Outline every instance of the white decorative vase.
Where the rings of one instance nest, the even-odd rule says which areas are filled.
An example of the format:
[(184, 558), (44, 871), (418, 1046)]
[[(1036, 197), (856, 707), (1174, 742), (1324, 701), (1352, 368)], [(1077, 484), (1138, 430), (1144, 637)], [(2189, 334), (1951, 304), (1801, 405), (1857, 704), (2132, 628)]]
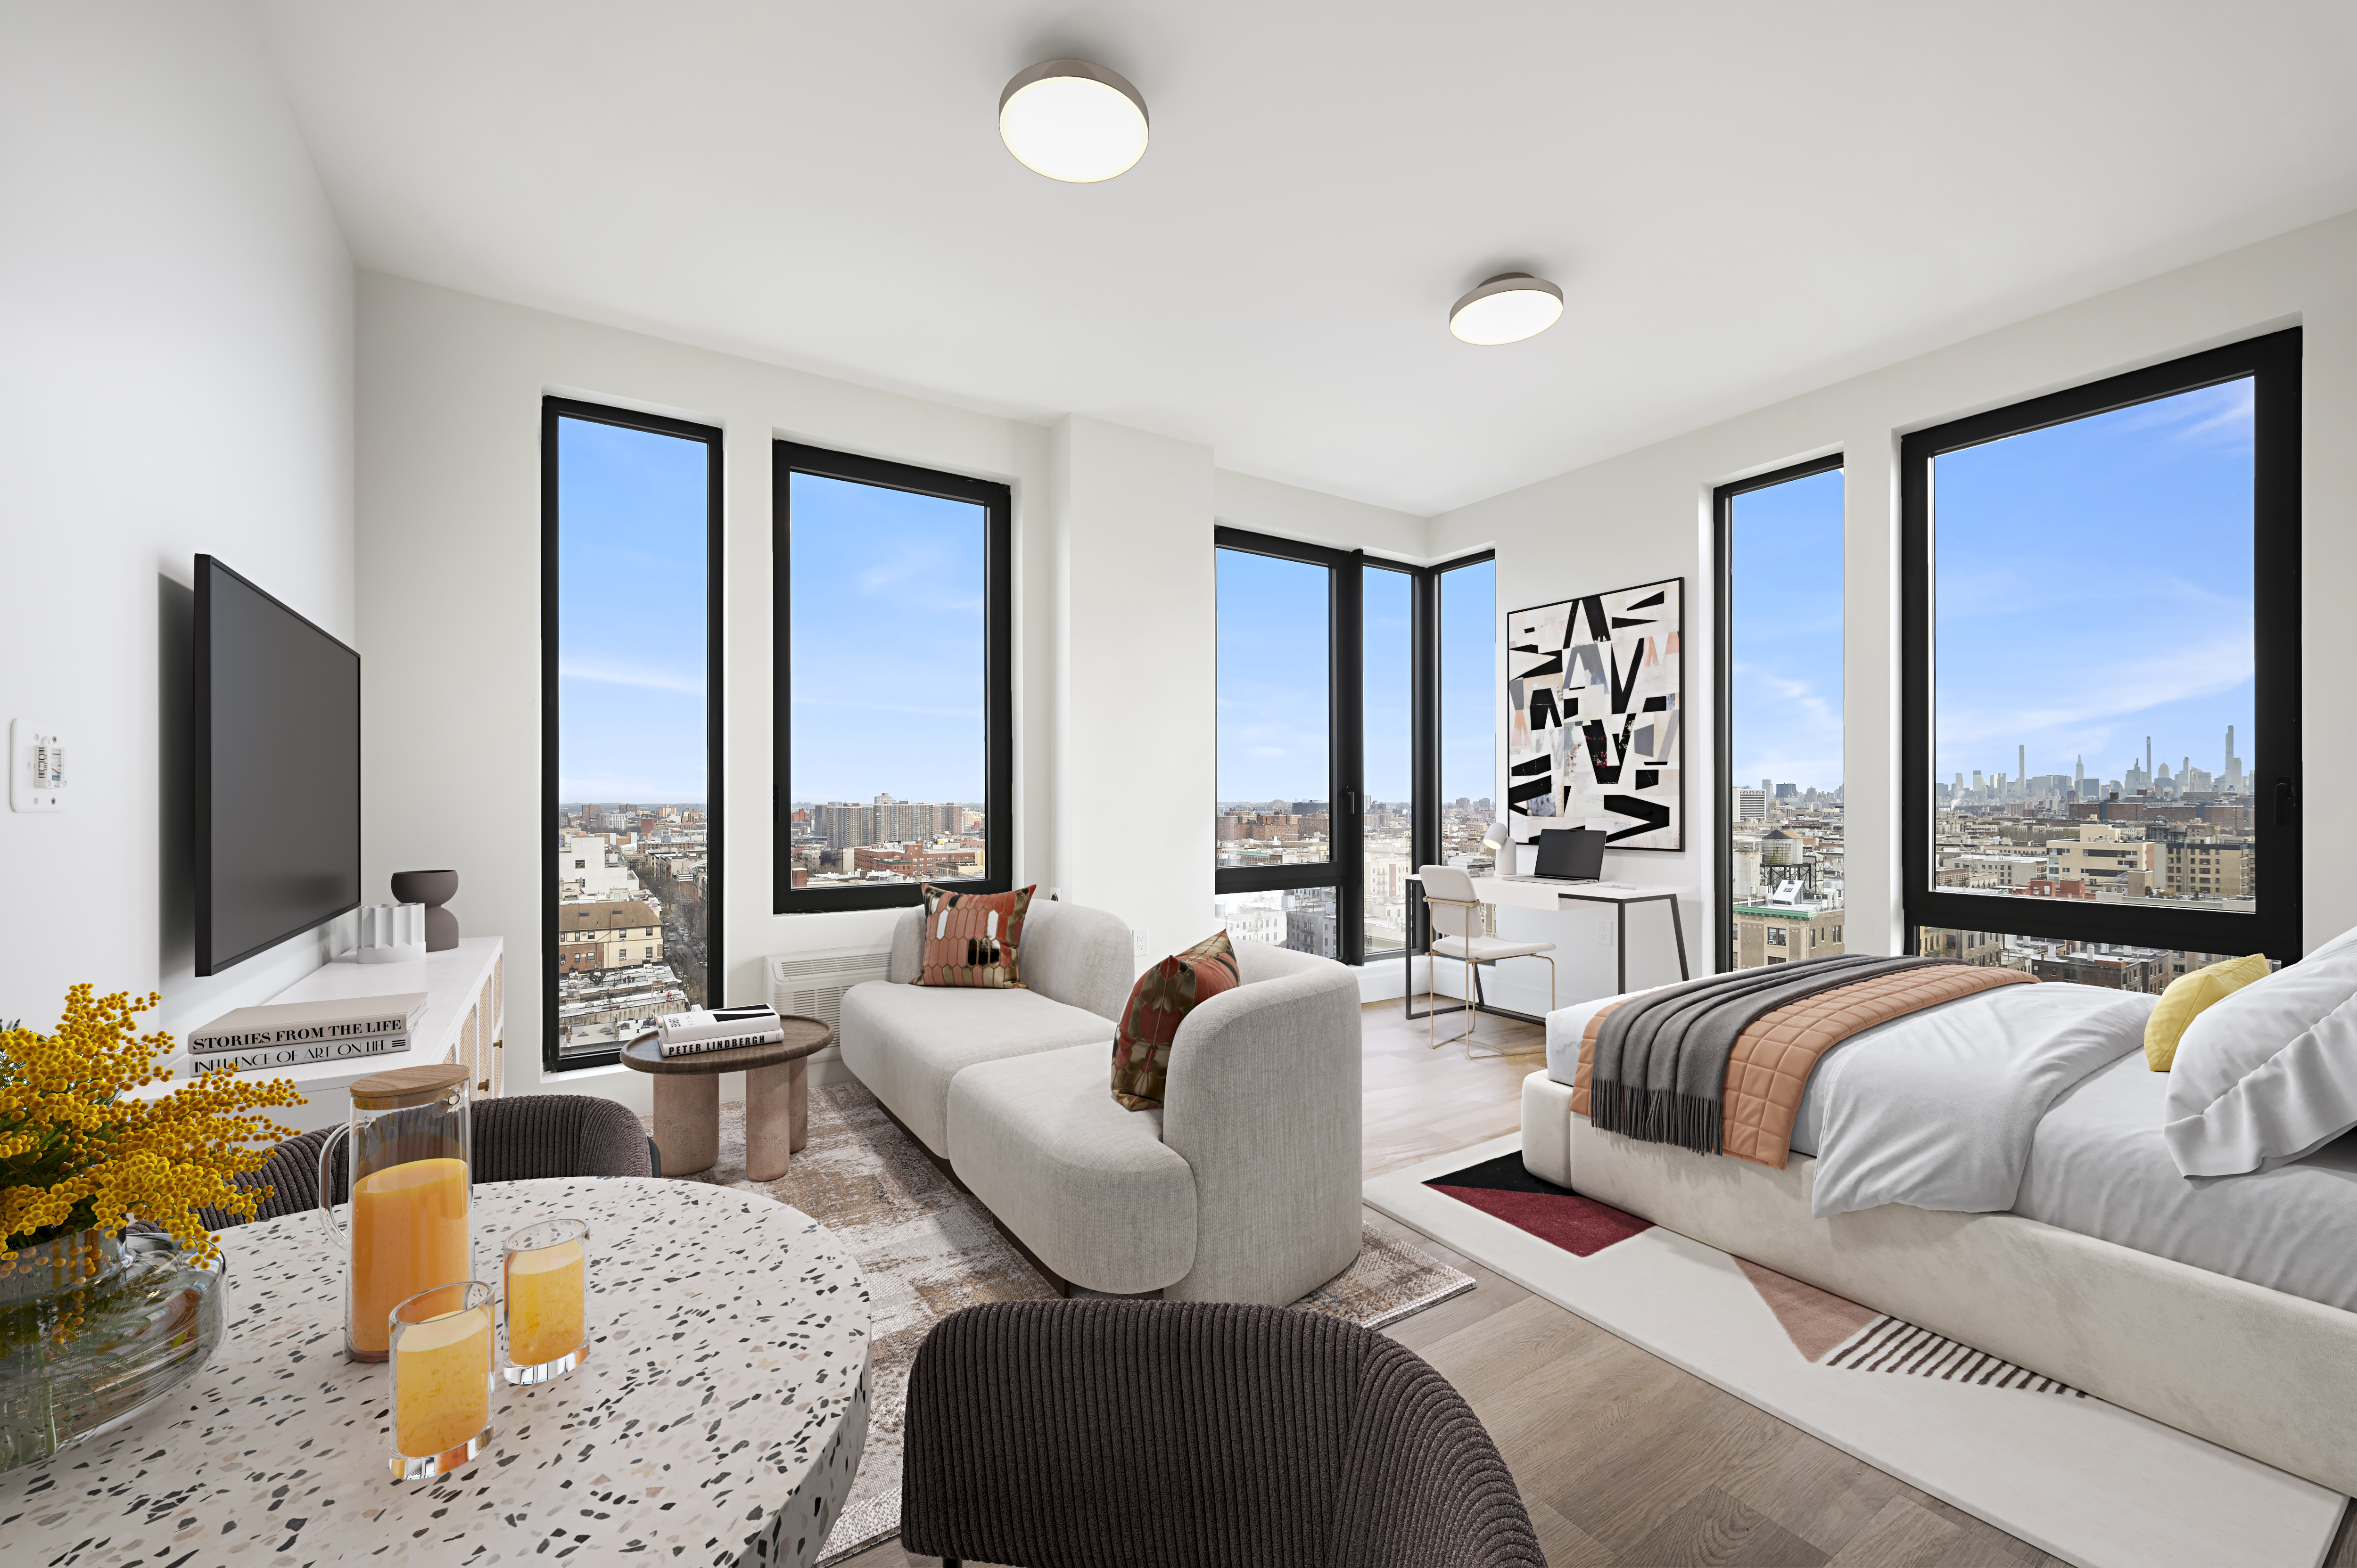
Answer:
[(355, 961), (364, 964), (423, 961), (426, 954), (425, 906), (416, 902), (364, 906), (360, 908), (360, 940)]

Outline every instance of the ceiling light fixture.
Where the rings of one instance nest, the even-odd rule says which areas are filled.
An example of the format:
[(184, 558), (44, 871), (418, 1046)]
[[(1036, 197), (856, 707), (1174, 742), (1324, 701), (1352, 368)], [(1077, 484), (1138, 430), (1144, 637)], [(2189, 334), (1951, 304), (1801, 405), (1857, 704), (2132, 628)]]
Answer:
[(1501, 345), (1528, 338), (1548, 328), (1560, 317), (1564, 308), (1562, 290), (1555, 285), (1525, 273), (1512, 272), (1494, 275), (1459, 299), (1450, 310), (1449, 328), (1459, 340), (1477, 345)]
[(1054, 59), (1031, 66), (1012, 78), (1000, 96), (999, 124), (1002, 138), (1014, 156), (1026, 166), (1048, 177), (1072, 183), (1092, 183), (1113, 178), (1135, 166), (1146, 151), (1150, 133), (1143, 95), (1125, 78), (1103, 67), (1076, 59)]

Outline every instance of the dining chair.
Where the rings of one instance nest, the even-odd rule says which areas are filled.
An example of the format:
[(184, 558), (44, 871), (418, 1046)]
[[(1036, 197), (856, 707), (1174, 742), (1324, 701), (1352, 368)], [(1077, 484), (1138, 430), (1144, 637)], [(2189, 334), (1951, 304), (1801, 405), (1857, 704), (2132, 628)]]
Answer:
[(1375, 1331), (1306, 1310), (1247, 1304), (1091, 1299), (995, 1302), (945, 1316), (920, 1346), (906, 1388), (901, 1535), (907, 1552), (1035, 1568), (1543, 1568), (1544, 1560), (1512, 1477), (1482, 1424), (1457, 1390), (1415, 1354)]

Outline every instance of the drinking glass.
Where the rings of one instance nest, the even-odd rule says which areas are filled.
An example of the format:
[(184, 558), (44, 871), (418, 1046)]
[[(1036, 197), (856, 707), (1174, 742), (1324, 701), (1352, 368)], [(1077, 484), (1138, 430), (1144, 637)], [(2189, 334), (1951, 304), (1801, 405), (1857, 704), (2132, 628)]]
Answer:
[(492, 1434), (490, 1418), (494, 1355), (493, 1293), (488, 1283), (463, 1281), (429, 1289), (404, 1300), (391, 1310), (389, 1326), (393, 1426), (391, 1474), (394, 1481), (442, 1475), (462, 1466), (482, 1451)]
[(550, 1219), (535, 1221), (510, 1234), (503, 1242), (504, 1294), (509, 1353), (501, 1374), (510, 1384), (535, 1384), (573, 1370), (587, 1356), (586, 1293), (587, 1223), (576, 1219)]

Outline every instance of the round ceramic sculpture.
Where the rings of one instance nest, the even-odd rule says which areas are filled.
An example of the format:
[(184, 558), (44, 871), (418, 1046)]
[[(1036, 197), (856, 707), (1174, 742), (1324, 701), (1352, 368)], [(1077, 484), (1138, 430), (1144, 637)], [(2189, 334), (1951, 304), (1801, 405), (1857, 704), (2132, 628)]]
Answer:
[(390, 886), (395, 901), (425, 905), (425, 951), (432, 952), (454, 950), (459, 941), (459, 928), (455, 915), (442, 907), (458, 891), (458, 875), (454, 869), (408, 871), (393, 874)]

